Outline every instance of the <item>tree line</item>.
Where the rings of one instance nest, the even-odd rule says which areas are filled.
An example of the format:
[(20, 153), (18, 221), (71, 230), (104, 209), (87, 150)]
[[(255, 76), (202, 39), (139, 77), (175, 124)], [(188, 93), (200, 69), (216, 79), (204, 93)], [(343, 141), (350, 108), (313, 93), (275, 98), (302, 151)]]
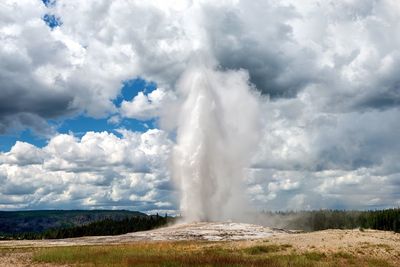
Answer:
[(30, 232), (7, 234), (0, 234), (0, 239), (52, 239), (57, 239), (77, 237), (88, 236), (111, 235), (117, 235), (132, 232), (149, 230), (166, 225), (174, 219), (167, 216), (161, 216), (157, 215), (143, 216), (127, 217), (121, 220), (117, 220), (109, 218), (102, 220), (79, 226), (71, 227), (62, 227), (49, 229), (43, 232)]
[(264, 212), (264, 215), (268, 217), (278, 219), (284, 222), (282, 227), (289, 229), (300, 229), (306, 231), (315, 231), (329, 229), (352, 229), (357, 228), (382, 230), (400, 232), (400, 208), (394, 208), (392, 209), (360, 211), (336, 210), (301, 211), (297, 212)]

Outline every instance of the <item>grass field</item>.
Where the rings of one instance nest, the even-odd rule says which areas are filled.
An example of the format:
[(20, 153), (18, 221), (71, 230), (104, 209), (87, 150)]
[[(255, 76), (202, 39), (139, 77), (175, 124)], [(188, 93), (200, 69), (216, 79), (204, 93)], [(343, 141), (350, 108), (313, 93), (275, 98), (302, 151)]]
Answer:
[[(328, 230), (306, 233), (284, 234), (279, 233), (260, 239), (252, 239), (217, 241), (205, 241), (192, 234), (203, 232), (210, 234), (215, 227), (206, 232), (203, 224), (199, 229), (192, 225), (166, 228), (151, 231), (120, 236), (90, 237), (56, 240), (13, 240), (0, 242), (0, 266), (10, 266), (14, 267), (31, 266), (35, 267), (42, 266), (116, 266), (208, 266), (319, 266), (323, 267), (336, 266), (354, 266), (377, 267), (400, 266), (400, 234), (386, 231), (352, 229), (354, 230)], [(222, 236), (229, 233), (231, 238), (240, 236), (248, 232), (243, 232), (241, 228), (233, 234), (228, 226), (225, 232), (217, 232)], [(178, 241), (178, 237), (192, 238), (185, 241)], [(168, 238), (164, 241), (159, 241), (161, 237)]]
[(290, 244), (271, 244), (265, 242), (254, 245), (243, 245), (243, 243), (227, 242), (200, 242), (151, 242), (120, 245), (82, 246), (64, 247), (42, 248), (33, 252), (33, 263), (41, 263), (80, 266), (191, 266), (294, 266), (370, 266), (394, 266), (382, 259), (365, 256), (360, 257), (346, 252), (325, 253), (315, 252), (297, 252)]

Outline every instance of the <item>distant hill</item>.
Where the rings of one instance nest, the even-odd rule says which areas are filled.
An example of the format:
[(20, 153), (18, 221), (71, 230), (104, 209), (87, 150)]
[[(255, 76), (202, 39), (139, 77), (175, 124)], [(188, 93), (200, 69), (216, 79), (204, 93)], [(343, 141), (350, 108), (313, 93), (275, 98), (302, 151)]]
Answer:
[(148, 215), (137, 211), (119, 210), (34, 210), (32, 211), (0, 211), (0, 233), (9, 234), (13, 234), (27, 232), (42, 232), (54, 228), (68, 228), (80, 226), (108, 219), (116, 221), (134, 217), (147, 217)]

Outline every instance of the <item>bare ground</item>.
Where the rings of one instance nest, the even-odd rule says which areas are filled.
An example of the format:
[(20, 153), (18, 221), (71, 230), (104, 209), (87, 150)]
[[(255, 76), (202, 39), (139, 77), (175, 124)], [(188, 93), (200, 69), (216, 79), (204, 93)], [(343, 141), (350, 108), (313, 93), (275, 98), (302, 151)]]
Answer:
[(400, 266), (400, 234), (386, 231), (370, 230), (361, 231), (357, 229), (355, 230), (327, 230), (308, 233), (302, 233), (287, 235), (274, 236), (270, 238), (270, 242), (280, 244), (290, 244), (298, 251), (315, 251), (325, 253), (348, 253), (359, 256), (367, 256), (386, 259), (390, 262), (394, 263), (395, 266)]
[(329, 254), (338, 253), (348, 253), (353, 255), (371, 257), (384, 259), (396, 266), (400, 266), (400, 234), (391, 232), (372, 230), (329, 230), (307, 233), (301, 233), (268, 228), (256, 225), (233, 223), (196, 223), (171, 226), (150, 231), (133, 233), (117, 236), (105, 236), (74, 238), (58, 240), (42, 240), (0, 241), (0, 266), (52, 266), (32, 263), (32, 256), (37, 249), (46, 247), (63, 246), (124, 244), (146, 242), (169, 242), (186, 240), (211, 241), (226, 241), (223, 246), (246, 247), (268, 242), (268, 244), (290, 244), (292, 252), (298, 253), (307, 252), (316, 252)]

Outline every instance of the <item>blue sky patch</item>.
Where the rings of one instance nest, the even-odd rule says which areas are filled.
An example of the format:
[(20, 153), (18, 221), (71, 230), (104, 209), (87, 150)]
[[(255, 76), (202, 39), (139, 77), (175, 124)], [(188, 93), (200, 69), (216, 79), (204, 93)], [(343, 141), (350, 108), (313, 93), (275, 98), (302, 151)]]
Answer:
[[(60, 120), (49, 120), (48, 123), (58, 130), (57, 132), (66, 134), (73, 133), (76, 137), (81, 137), (87, 132), (91, 131), (96, 132), (101, 132), (105, 131), (114, 133), (115, 135), (120, 136), (116, 129), (122, 128), (133, 131), (144, 132), (150, 129), (157, 128), (157, 120), (154, 119), (145, 121), (141, 121), (134, 119), (122, 118), (118, 124), (113, 124), (107, 121), (110, 118), (103, 118), (99, 119), (88, 117), (82, 114), (72, 118)], [(156, 89), (157, 87), (156, 83), (147, 81), (140, 78), (134, 78), (136, 79), (127, 80), (122, 83), (121, 93), (119, 95), (113, 102), (119, 108), (123, 100), (130, 101), (141, 91), (148, 93)], [(48, 141), (46, 138), (35, 135), (29, 128), (16, 133), (4, 135), (0, 135), (0, 152), (8, 152), (17, 140), (30, 143), (38, 147), (42, 147), (46, 146)]]
[(0, 135), (0, 152), (6, 152), (10, 151), (11, 147), (15, 145), (16, 141), (26, 142), (36, 146), (39, 147), (43, 147), (47, 144), (47, 140), (43, 137), (38, 136), (34, 134), (31, 130), (27, 129), (24, 130), (16, 134)]
[[(118, 126), (111, 125), (107, 122), (108, 118), (101, 119), (97, 119), (84, 116), (85, 115), (81, 115), (72, 119), (68, 119), (62, 122), (58, 129), (58, 133), (67, 133), (72, 132), (76, 136), (83, 136), (87, 131), (102, 132), (104, 131), (116, 133), (115, 129), (122, 128), (134, 131), (138, 131), (143, 132), (147, 130), (147, 128), (143, 122), (136, 120), (123, 120)], [(147, 126), (153, 126), (152, 122), (147, 122)]]
[[(102, 132), (104, 131), (112, 133), (120, 137), (122, 136), (115, 130), (122, 128), (133, 131), (144, 132), (150, 129), (156, 128), (156, 120), (141, 121), (133, 119), (123, 119), (119, 125), (112, 125), (107, 122), (108, 118), (98, 119), (88, 117), (81, 115), (74, 118), (64, 120), (61, 123), (56, 121), (49, 121), (49, 123), (56, 127), (59, 134), (66, 134), (73, 133), (74, 136), (81, 137), (90, 131), (97, 132)], [(43, 147), (47, 145), (48, 141), (46, 138), (36, 135), (29, 128), (14, 134), (0, 135), (0, 152), (8, 152), (15, 145), (16, 141), (20, 141), (29, 143), (38, 147)]]
[(43, 19), (44, 22), (52, 29), (61, 25), (62, 25), (62, 22), (60, 18), (50, 14), (45, 14), (42, 19)]
[(130, 101), (140, 92), (143, 91), (146, 93), (148, 93), (156, 89), (157, 88), (157, 84), (156, 83), (147, 81), (141, 78), (134, 78), (134, 79), (123, 81), (122, 86), (121, 92), (120, 95), (112, 102), (119, 108), (123, 100)]
[(42, 0), (42, 1), (46, 7), (51, 7), (55, 5), (56, 4), (56, 0)]

